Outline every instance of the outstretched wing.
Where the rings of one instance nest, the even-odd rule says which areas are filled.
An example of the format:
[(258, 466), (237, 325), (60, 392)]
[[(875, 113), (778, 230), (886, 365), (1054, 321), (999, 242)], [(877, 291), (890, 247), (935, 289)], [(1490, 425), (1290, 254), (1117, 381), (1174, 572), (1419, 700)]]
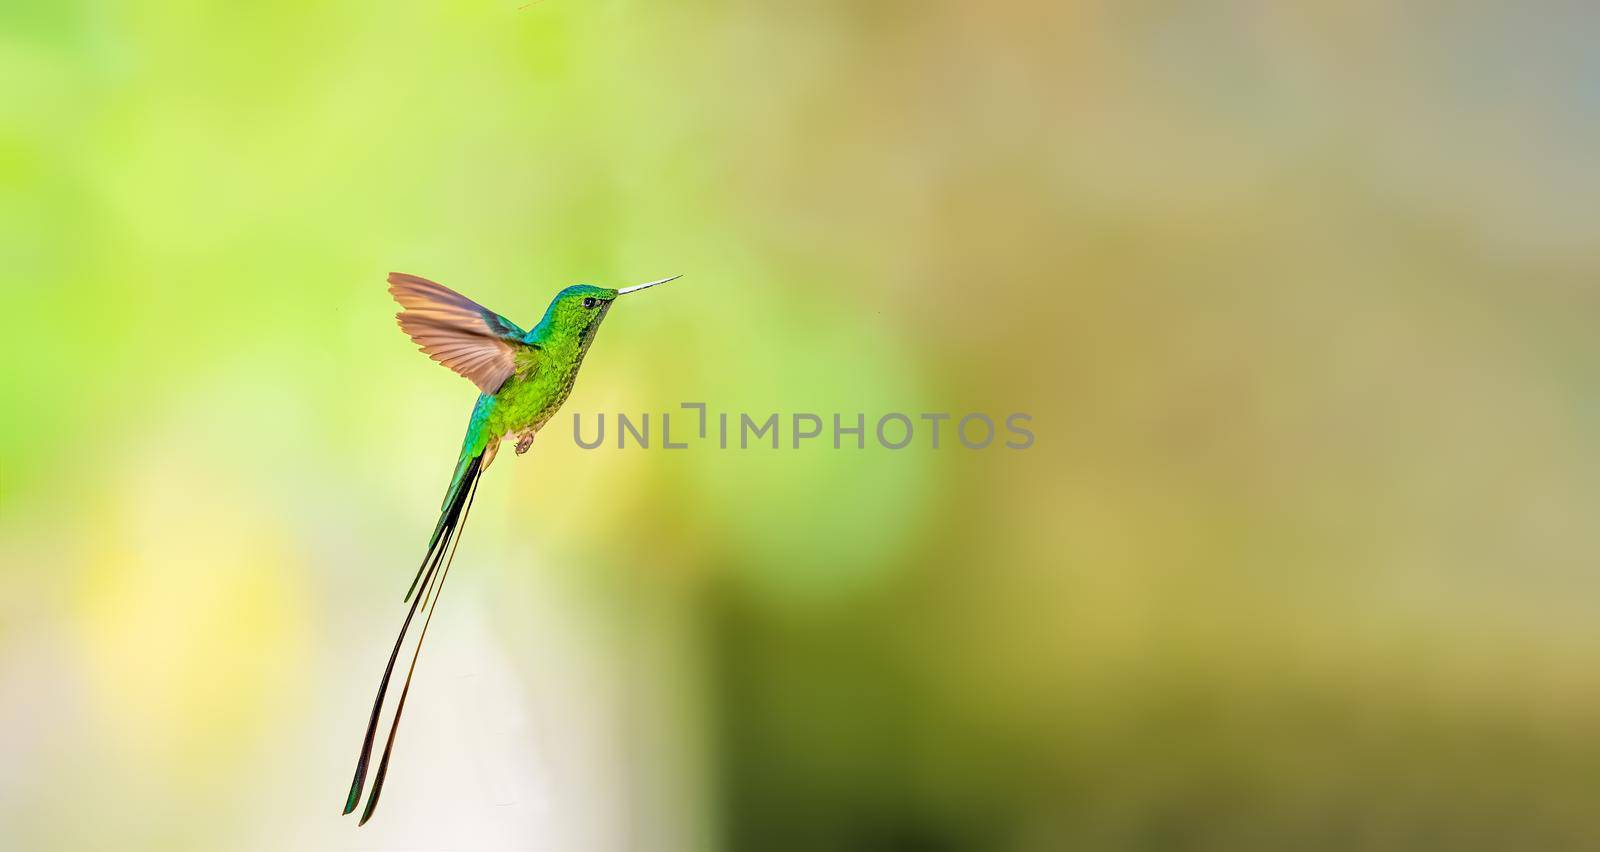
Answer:
[(525, 332), (507, 319), (444, 286), (420, 277), (392, 272), (388, 278), (390, 293), (404, 309), (396, 315), (399, 325), (427, 355), (473, 382), (485, 394), (495, 394), (515, 369), (518, 350), (524, 347)]

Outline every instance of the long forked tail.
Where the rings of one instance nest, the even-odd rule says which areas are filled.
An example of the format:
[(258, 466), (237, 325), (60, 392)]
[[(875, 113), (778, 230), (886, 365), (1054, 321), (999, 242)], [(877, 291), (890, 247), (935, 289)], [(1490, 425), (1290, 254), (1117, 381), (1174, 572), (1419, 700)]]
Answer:
[[(369, 720), (354, 776), (343, 812), (349, 815), (357, 806), (362, 794), (370, 763), (378, 724), (397, 659), (420, 603), (427, 612), (395, 710), (389, 733), (368, 800), (359, 822), (362, 826), (371, 818), (380, 797), (401, 716), (417, 661), (438, 596), (453, 560), (455, 548), (475, 496), (478, 480), (490, 454), (481, 451), (476, 455), (462, 460), (451, 483), (443, 511), (432, 536), (422, 564), (407, 596), (410, 606), (385, 668)], [(414, 595), (420, 582), (422, 593)], [(431, 597), (432, 604), (424, 602)]]
[(462, 497), (474, 487), (477, 478), (493, 459), (495, 455), (494, 448), (487, 445), (472, 455), (474, 433), (469, 431), (467, 443), (459, 460), (446, 495), (439, 518), (430, 538), (427, 552), (402, 602), (410, 602), (429, 567), (436, 559), (436, 554), (448, 546), (451, 535), (464, 514), (459, 502)]

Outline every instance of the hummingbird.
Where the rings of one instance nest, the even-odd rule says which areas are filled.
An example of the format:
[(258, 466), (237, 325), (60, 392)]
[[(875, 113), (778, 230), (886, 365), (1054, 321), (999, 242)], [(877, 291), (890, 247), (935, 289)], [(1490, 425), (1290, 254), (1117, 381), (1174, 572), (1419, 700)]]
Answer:
[(505, 317), (438, 283), (409, 274), (393, 273), (388, 276), (389, 292), (403, 309), (396, 315), (399, 326), (425, 354), (474, 383), (481, 392), (472, 411), (463, 443), (423, 560), (403, 600), (411, 604), (382, 676), (343, 813), (351, 814), (359, 803), (368, 773), (376, 734), (395, 664), (420, 603), (426, 612), (360, 824), (364, 825), (374, 814), (387, 772), (398, 726), (422, 644), (482, 474), (495, 457), (502, 440), (513, 435), (518, 456), (528, 451), (538, 430), (552, 418), (571, 393), (582, 362), (616, 298), (672, 281), (680, 275), (614, 290), (580, 283), (557, 292), (540, 321), (527, 332)]

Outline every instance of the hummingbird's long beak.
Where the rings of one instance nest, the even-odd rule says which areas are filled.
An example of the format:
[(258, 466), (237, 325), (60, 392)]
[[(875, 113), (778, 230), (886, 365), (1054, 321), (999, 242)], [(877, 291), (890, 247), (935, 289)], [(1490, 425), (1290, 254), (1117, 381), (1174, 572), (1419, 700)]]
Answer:
[(642, 284), (632, 286), (620, 289), (617, 292), (619, 296), (669, 282), (683, 276), (679, 275), (675, 275), (670, 277)]

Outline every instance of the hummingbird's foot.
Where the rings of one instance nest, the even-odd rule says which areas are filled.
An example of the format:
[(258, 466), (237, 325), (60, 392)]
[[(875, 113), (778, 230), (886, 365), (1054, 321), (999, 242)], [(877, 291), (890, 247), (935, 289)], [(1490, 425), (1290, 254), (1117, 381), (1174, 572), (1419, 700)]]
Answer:
[(516, 453), (519, 455), (525, 454), (531, 448), (535, 434), (532, 430), (519, 435), (515, 448)]

